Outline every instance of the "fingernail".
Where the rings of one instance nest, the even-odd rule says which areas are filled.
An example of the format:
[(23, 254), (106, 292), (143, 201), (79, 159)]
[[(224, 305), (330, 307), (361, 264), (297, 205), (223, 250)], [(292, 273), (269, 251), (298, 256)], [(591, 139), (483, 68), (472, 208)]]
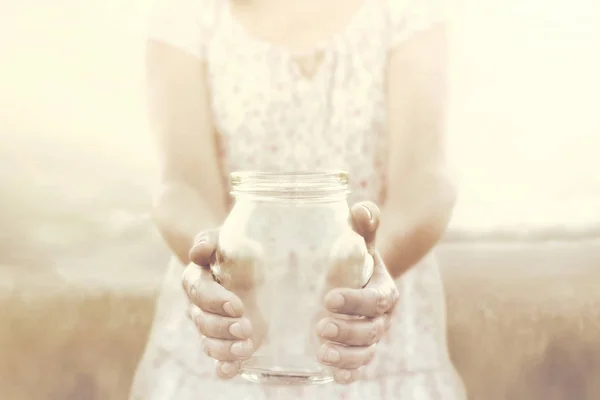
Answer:
[(332, 310), (335, 311), (340, 309), (344, 306), (345, 302), (345, 301), (344, 297), (340, 294), (336, 293), (337, 294), (330, 295), (328, 298), (327, 303), (327, 307)]
[(370, 208), (365, 205), (362, 205), (360, 206), (366, 210), (369, 217), (369, 221), (372, 222), (373, 222), (373, 215), (370, 209)]
[(236, 371), (237, 367), (236, 364), (229, 362), (223, 362), (220, 368), (224, 375), (230, 375), (232, 374)]
[(229, 330), (232, 336), (233, 336), (239, 339), (247, 339), (248, 337), (246, 334), (242, 325), (240, 322), (234, 322), (234, 323), (230, 325)]
[(338, 326), (333, 323), (329, 322), (323, 329), (321, 333), (321, 335), (325, 338), (333, 338), (337, 337), (339, 333), (339, 329)]
[(194, 250), (198, 247), (203, 245), (207, 242), (207, 238), (206, 237), (202, 237), (195, 241), (192, 246), (192, 250)]
[(233, 355), (237, 357), (245, 357), (250, 355), (252, 351), (252, 346), (250, 341), (249, 340), (246, 340), (242, 341), (238, 341), (232, 344), (230, 350)]
[(349, 381), (351, 378), (351, 372), (348, 370), (340, 370), (338, 373), (338, 375), (339, 379), (345, 382)]
[(236, 317), (235, 311), (234, 310), (230, 302), (226, 302), (223, 306), (223, 309), (226, 314), (232, 317)]
[(325, 353), (324, 356), (324, 361), (331, 363), (335, 363), (339, 361), (340, 361), (341, 357), (339, 352), (336, 350), (332, 348), (328, 348)]

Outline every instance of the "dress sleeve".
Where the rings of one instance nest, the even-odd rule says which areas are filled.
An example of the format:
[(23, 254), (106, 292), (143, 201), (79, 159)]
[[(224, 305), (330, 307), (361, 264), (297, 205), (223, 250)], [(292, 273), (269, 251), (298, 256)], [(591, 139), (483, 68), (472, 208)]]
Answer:
[(149, 39), (155, 40), (172, 46), (201, 59), (205, 58), (207, 44), (210, 38), (216, 19), (216, 0), (153, 0), (153, 5), (150, 11), (149, 16), (147, 35)]
[(392, 48), (418, 32), (425, 30), (437, 24), (445, 21), (448, 15), (447, 0), (387, 0), (389, 5), (389, 10), (391, 35), (390, 46)]

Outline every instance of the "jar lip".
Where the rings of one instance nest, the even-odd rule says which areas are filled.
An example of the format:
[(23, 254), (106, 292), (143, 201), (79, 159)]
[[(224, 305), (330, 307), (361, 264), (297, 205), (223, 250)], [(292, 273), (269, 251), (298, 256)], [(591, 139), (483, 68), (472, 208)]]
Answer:
[(328, 181), (333, 183), (348, 184), (348, 173), (344, 170), (325, 170), (303, 171), (263, 171), (257, 170), (235, 171), (230, 174), (230, 177), (232, 185), (251, 181), (268, 182), (276, 183), (279, 182), (307, 182)]
[(230, 173), (232, 189), (231, 193), (234, 197), (245, 196), (266, 200), (331, 200), (346, 197), (349, 192), (348, 187), (348, 173), (343, 170), (318, 170), (314, 171), (238, 171)]

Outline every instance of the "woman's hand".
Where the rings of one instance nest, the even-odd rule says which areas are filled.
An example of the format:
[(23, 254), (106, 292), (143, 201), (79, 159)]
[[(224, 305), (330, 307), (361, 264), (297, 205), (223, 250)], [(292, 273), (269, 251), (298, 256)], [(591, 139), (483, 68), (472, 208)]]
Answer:
[(355, 205), (352, 209), (353, 229), (363, 237), (374, 263), (373, 275), (367, 285), (361, 289), (338, 288), (330, 290), (325, 297), (325, 308), (333, 314), (322, 319), (317, 323), (317, 332), (325, 341), (318, 350), (318, 360), (324, 364), (333, 367), (335, 380), (340, 383), (350, 383), (360, 378), (360, 368), (371, 361), (375, 353), (375, 346), (389, 327), (390, 315), (398, 298), (398, 292), (395, 284), (375, 247), (375, 237), (379, 221), (379, 210), (374, 204), (366, 202)]
[[(362, 289), (337, 288), (328, 292), (325, 297), (325, 306), (331, 315), (320, 320), (317, 325), (317, 332), (326, 341), (319, 349), (317, 356), (322, 363), (333, 367), (336, 382), (349, 383), (360, 378), (359, 369), (373, 358), (375, 345), (388, 328), (390, 315), (398, 296), (396, 287), (374, 246), (376, 232), (379, 221), (379, 209), (371, 203), (360, 203), (352, 208), (353, 229), (363, 237), (374, 263), (374, 271), (369, 283)], [(216, 282), (210, 269), (211, 260), (214, 256), (217, 247), (218, 231), (199, 234), (190, 253), (191, 264), (183, 272), (182, 283), (190, 301), (189, 315), (203, 336), (205, 352), (217, 361), (216, 371), (219, 378), (230, 379), (238, 374), (242, 361), (250, 358), (261, 342), (266, 330), (266, 323), (258, 311), (252, 290), (232, 292)], [(364, 318), (348, 318), (347, 316), (360, 317)]]
[(214, 255), (217, 247), (218, 231), (204, 232), (197, 236), (195, 243), (190, 253), (191, 264), (185, 269), (182, 279), (182, 283), (190, 301), (189, 316), (203, 336), (204, 348), (207, 355), (217, 360), (216, 371), (218, 376), (224, 379), (228, 379), (237, 375), (242, 361), (249, 358), (255, 351), (264, 335), (265, 327), (264, 321), (253, 305), (255, 302), (251, 292), (247, 295), (242, 294), (238, 296), (214, 280), (210, 267), (211, 259)]

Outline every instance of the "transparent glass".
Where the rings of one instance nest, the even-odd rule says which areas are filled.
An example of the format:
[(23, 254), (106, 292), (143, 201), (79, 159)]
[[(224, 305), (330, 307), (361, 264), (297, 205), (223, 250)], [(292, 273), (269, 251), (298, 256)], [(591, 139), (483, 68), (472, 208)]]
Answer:
[(319, 384), (333, 381), (331, 370), (317, 361), (316, 354), (320, 342), (316, 332), (316, 322), (327, 314), (323, 307), (323, 296), (333, 287), (360, 288), (366, 284), (371, 276), (373, 267), (363, 239), (352, 230), (348, 202), (348, 175), (344, 172), (288, 173), (238, 172), (231, 174), (234, 205), (220, 231), (218, 250), (212, 264), (212, 269), (215, 279), (241, 297), (246, 307), (246, 315), (252, 320), (257, 350), (253, 357), (242, 364), (242, 376), (249, 381), (271, 384)]

